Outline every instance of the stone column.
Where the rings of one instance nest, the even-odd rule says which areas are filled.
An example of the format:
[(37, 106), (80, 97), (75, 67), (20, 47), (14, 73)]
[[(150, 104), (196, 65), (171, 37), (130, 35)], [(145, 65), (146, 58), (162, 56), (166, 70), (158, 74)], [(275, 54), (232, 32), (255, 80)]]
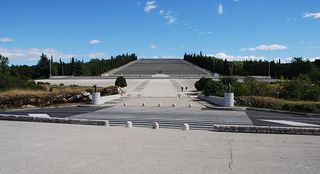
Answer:
[(99, 105), (100, 103), (100, 92), (93, 92), (92, 97), (92, 104), (95, 105)]
[(224, 93), (224, 106), (227, 107), (234, 107), (234, 93)]

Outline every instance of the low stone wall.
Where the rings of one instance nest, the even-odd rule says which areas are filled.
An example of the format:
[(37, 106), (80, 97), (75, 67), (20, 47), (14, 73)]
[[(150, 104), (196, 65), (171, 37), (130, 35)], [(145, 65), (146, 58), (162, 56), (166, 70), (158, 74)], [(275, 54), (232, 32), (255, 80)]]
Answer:
[(76, 119), (58, 118), (50, 118), (36, 117), (26, 116), (10, 115), (0, 114), (0, 120), (11, 121), (16, 121), (35, 122), (51, 123), (68, 124), (72, 124), (87, 125), (104, 126), (108, 126), (109, 124), (109, 122), (108, 121), (96, 120), (92, 120)]
[(116, 95), (104, 96), (100, 97), (101, 102), (105, 103), (119, 98), (122, 96), (118, 94)]
[(309, 128), (289, 127), (282, 127), (262, 126), (252, 126), (232, 125), (214, 125), (213, 127), (213, 131), (220, 132), (229, 132), (248, 133), (253, 133), (272, 134), (289, 134), (308, 135), (320, 135), (320, 128)]
[(100, 96), (100, 93), (98, 92), (94, 93), (92, 95), (92, 104), (96, 105), (100, 105), (113, 100), (120, 98), (121, 96), (120, 94), (114, 95), (104, 96)]
[(89, 102), (89, 96), (85, 93), (77, 92), (73, 92), (75, 93), (69, 93), (51, 94), (47, 94), (43, 96), (31, 95), (25, 95), (10, 97), (6, 97), (0, 98), (0, 109), (20, 108), (29, 105), (40, 107), (48, 106), (52, 104), (74, 103), (82, 103)]
[(224, 97), (211, 96), (206, 96), (200, 93), (198, 94), (198, 98), (199, 98), (215, 105), (226, 107), (234, 107), (234, 102), (235, 102), (234, 98), (234, 94), (232, 93), (226, 93), (225, 92)]
[(225, 105), (225, 101), (223, 97), (211, 96), (206, 96), (202, 94), (199, 94), (198, 97), (199, 98), (208, 102), (216, 105), (223, 106)]

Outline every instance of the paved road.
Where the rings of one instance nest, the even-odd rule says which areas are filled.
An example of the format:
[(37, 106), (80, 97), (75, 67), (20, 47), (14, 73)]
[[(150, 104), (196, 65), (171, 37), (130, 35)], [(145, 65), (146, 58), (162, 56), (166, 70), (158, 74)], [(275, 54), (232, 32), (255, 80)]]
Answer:
[(181, 127), (182, 123), (189, 123), (195, 129), (210, 129), (213, 124), (250, 124), (251, 121), (253, 125), (260, 126), (273, 126), (296, 127), (320, 127), (320, 117), (291, 114), (287, 114), (271, 112), (253, 111), (246, 111), (248, 118), (243, 113), (236, 111), (228, 111), (204, 110), (200, 108), (180, 108), (175, 109), (166, 107), (161, 108), (153, 107), (149, 110), (141, 107), (128, 107), (132, 110), (123, 111), (122, 107), (118, 106), (113, 108), (93, 107), (95, 108), (87, 107), (75, 107), (53, 108), (22, 110), (18, 110), (7, 112), (0, 112), (0, 113), (21, 115), (34, 114), (36, 113), (47, 114), (52, 117), (58, 117), (63, 118), (68, 117), (94, 119), (109, 119), (113, 125), (119, 125), (124, 124), (126, 120), (134, 121), (135, 126), (150, 126), (155, 121), (162, 123), (162, 127), (174, 128)]
[(246, 112), (249, 117), (253, 123), (254, 125), (265, 126), (274, 126), (295, 127), (320, 127), (320, 116), (312, 116), (295, 114), (291, 114), (279, 113), (271, 112), (257, 111), (247, 110)]
[(243, 174), (268, 174), (272, 173), (281, 174), (313, 174), (320, 173), (320, 139), (314, 136), (292, 135), (282, 135), (222, 133), (207, 131), (183, 131), (167, 129), (151, 130), (153, 129), (137, 128), (132, 129), (117, 127), (86, 126), (54, 124), (0, 121), (0, 155), (0, 173), (7, 174), (24, 174), (63, 173), (77, 174), (100, 173), (130, 173), (148, 174), (153, 173), (178, 174), (211, 173), (228, 174), (232, 173)]
[(77, 107), (73, 106), (71, 107), (65, 107), (49, 108), (45, 108), (27, 109), (20, 109), (3, 112), (0, 112), (0, 114), (8, 114), (19, 115), (38, 114), (46, 114), (50, 116), (51, 117), (65, 118), (68, 117), (81, 114), (93, 112), (98, 110), (106, 108), (107, 107)]
[(213, 124), (221, 124), (244, 125), (252, 125), (251, 120), (247, 116), (247, 114), (243, 111), (227, 111), (209, 110), (201, 108), (175, 107), (133, 107), (116, 106), (104, 109), (94, 112), (78, 115), (72, 116), (71, 118), (89, 119), (100, 120), (109, 120), (111, 125), (122, 125), (126, 123), (126, 121), (132, 121), (135, 126), (146, 126), (150, 127), (154, 121), (160, 123), (160, 127), (173, 128), (181, 128), (184, 123), (189, 123), (191, 129), (211, 130)]

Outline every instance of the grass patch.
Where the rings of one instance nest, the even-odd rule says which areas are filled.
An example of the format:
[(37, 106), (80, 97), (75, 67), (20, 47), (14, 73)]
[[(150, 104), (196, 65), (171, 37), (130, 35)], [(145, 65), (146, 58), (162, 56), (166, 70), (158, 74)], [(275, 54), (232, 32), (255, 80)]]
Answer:
[(242, 96), (240, 97), (236, 97), (237, 106), (238, 105), (247, 106), (251, 107), (264, 108), (279, 110), (283, 110), (296, 112), (300, 112), (315, 113), (320, 114), (320, 101), (296, 101), (280, 99), (276, 99), (271, 97), (251, 96)]

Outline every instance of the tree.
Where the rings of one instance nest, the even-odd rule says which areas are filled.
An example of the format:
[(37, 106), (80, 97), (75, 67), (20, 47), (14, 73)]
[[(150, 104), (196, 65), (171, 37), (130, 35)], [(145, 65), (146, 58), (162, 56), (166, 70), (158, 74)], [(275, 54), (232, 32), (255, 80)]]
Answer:
[(204, 86), (203, 91), (204, 95), (209, 96), (224, 96), (225, 91), (226, 93), (227, 88), (223, 83), (218, 81), (214, 81), (211, 79), (207, 81)]
[(126, 79), (122, 76), (119, 77), (118, 76), (115, 82), (115, 86), (117, 86), (122, 87), (122, 88), (127, 86)]
[(221, 78), (220, 80), (224, 85), (228, 86), (229, 84), (232, 85), (237, 82), (237, 79), (233, 77), (223, 77), (225, 78)]
[(36, 68), (36, 77), (34, 78), (48, 78), (49, 76), (49, 62), (50, 64), (48, 57), (43, 52), (42, 55), (41, 54), (40, 59), (37, 64), (35, 68)]
[(206, 82), (209, 80), (211, 80), (211, 79), (203, 77), (195, 83), (195, 87), (198, 91), (202, 91)]
[(0, 73), (6, 73), (8, 70), (9, 58), (1, 55), (0, 53)]
[(299, 75), (298, 77), (293, 79), (294, 80), (286, 81), (284, 84), (283, 91), (282, 93), (283, 97), (292, 99), (313, 100), (319, 100), (320, 98), (320, 86), (315, 86), (311, 80), (307, 75)]

